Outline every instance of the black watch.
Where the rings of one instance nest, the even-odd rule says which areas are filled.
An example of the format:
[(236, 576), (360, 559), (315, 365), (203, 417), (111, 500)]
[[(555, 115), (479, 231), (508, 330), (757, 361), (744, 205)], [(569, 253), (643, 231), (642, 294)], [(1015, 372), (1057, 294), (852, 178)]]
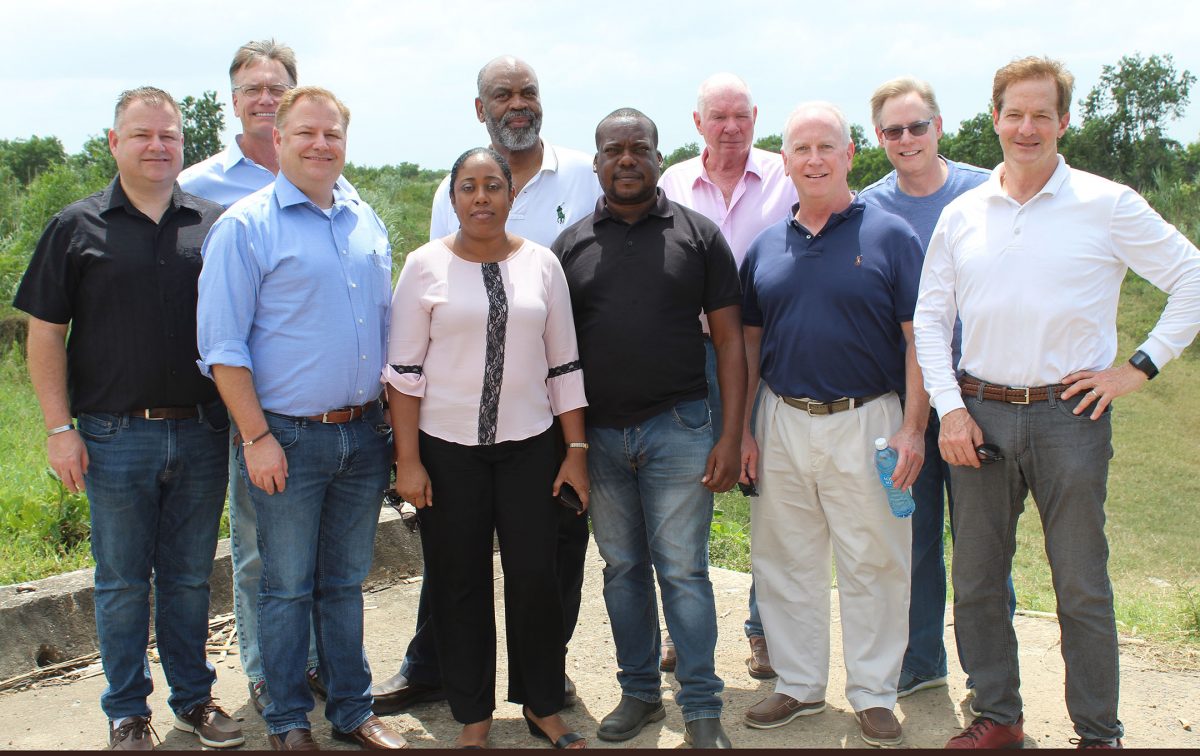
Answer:
[(1158, 369), (1148, 355), (1143, 350), (1137, 350), (1128, 362), (1146, 375), (1148, 380), (1153, 378), (1159, 373)]

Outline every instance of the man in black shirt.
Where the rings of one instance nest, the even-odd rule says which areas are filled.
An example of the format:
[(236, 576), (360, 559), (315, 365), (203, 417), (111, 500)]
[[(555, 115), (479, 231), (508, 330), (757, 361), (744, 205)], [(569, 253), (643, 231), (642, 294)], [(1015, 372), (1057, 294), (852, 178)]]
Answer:
[(182, 192), (174, 182), (182, 166), (183, 135), (179, 107), (166, 91), (144, 86), (121, 94), (108, 140), (120, 173), (106, 189), (71, 205), (52, 219), (37, 246), (13, 304), (29, 314), (28, 368), (47, 425), (49, 462), (69, 492), (87, 492), (91, 515), (91, 540), (95, 563), (95, 607), (101, 657), (108, 684), (100, 703), (110, 722), (108, 747), (121, 750), (152, 750), (147, 699), (153, 687), (145, 657), (148, 639), (150, 578), (154, 575), (156, 635), (177, 729), (197, 734), (204, 746), (237, 747), (245, 741), (239, 727), (210, 697), (216, 671), (206, 660), (210, 576), (226, 486), (225, 439), (229, 419), (213, 385), (196, 368), (196, 284), (201, 266), (200, 247), (222, 207)]
[(708, 314), (722, 394), (745, 396), (746, 368), (740, 320), (740, 288), (733, 256), (717, 226), (700, 214), (667, 200), (656, 187), (661, 168), (655, 124), (637, 110), (619, 109), (597, 126), (595, 166), (604, 194), (593, 214), (565, 230), (553, 244), (568, 278), (588, 395), (589, 471), (592, 479), (591, 512), (596, 542), (605, 562), (604, 593), (616, 646), (622, 695), (620, 705), (601, 722), (598, 737), (615, 742), (635, 737), (647, 723), (664, 719), (659, 668), (659, 628), (652, 575), (658, 573), (667, 627), (677, 649), (676, 677), (682, 688), (675, 698), (683, 711), (687, 741), (696, 747), (731, 747), (720, 723), (722, 682), (715, 672), (716, 617), (712, 586), (708, 576), (708, 540), (714, 492), (729, 490), (740, 474), (741, 402), (727, 402), (723, 408), (723, 432), (714, 443), (705, 376), (705, 349), (698, 315)]

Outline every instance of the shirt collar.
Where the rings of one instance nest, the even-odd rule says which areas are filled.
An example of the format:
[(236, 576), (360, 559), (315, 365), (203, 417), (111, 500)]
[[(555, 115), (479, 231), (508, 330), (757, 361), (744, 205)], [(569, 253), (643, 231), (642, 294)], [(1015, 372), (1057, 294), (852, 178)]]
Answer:
[[(1062, 154), (1057, 154), (1057, 166), (1051, 176), (1043, 186), (1034, 196), (1045, 194), (1053, 195), (1057, 194), (1069, 177), (1070, 168)], [(986, 184), (987, 192), (990, 197), (1003, 197), (1011, 199), (1005, 190), (1002, 182), (1006, 167), (1002, 162), (992, 172)]]
[(226, 172), (244, 160), (248, 163), (253, 163), (244, 154), (241, 148), (237, 137), (235, 137), (226, 149), (223, 157), (222, 166)]
[[(761, 179), (763, 175), (756, 154), (756, 149), (751, 147), (744, 167), (743, 178), (747, 174), (753, 173)], [(706, 159), (709, 153), (709, 149), (707, 144), (699, 157), (699, 170), (693, 184), (701, 180), (705, 181), (709, 183), (714, 183), (709, 176), (706, 165)]]
[[(121, 208), (131, 214), (144, 215), (131, 201), (121, 185), (119, 173), (102, 192), (100, 198), (100, 213), (104, 214), (114, 209)], [(175, 208), (185, 208), (200, 214), (203, 210), (199, 198), (183, 191), (176, 181), (172, 188), (171, 201), (163, 217), (167, 217)]]
[[(647, 214), (665, 218), (673, 216), (674, 212), (671, 203), (660, 188), (656, 188), (656, 201)], [(602, 195), (598, 200), (594, 216), (594, 223), (607, 219), (618, 220), (608, 209), (606, 197)]]
[[(312, 204), (305, 193), (298, 188), (281, 171), (277, 175), (273, 187), (276, 200), (280, 208), (284, 208), (300, 204)], [(353, 202), (357, 203), (361, 201), (357, 194), (349, 190), (344, 178), (340, 175), (333, 188), (333, 208)]]
[[(841, 211), (831, 214), (825, 225), (818, 233), (824, 234), (847, 220), (864, 211), (865, 201), (861, 199), (858, 193), (854, 193), (851, 203)], [(798, 230), (804, 229), (796, 218), (801, 203), (796, 201), (791, 208), (791, 216), (789, 220), (789, 225)]]

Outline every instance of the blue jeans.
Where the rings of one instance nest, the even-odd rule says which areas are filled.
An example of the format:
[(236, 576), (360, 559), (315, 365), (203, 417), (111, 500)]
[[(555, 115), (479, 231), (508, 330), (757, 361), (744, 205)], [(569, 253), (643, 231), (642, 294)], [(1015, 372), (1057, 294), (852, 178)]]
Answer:
[[(705, 365), (705, 372), (708, 389), (708, 402), (712, 419), (713, 436), (714, 442), (719, 438), (722, 428), (722, 405), (718, 379), (716, 371), (716, 353), (710, 338), (704, 340), (706, 358)], [(755, 589), (752, 577), (748, 600), (748, 616), (744, 623), (744, 630), (747, 638), (764, 636), (764, 631), (758, 609)], [(757, 399), (754, 406), (757, 407)]]
[(1005, 459), (978, 468), (952, 467), (953, 484), (957, 495), (953, 571), (955, 628), (965, 669), (976, 682), (975, 709), (1001, 724), (1014, 724), (1022, 714), (1017, 639), (1008, 614), (1008, 592), (1005, 587), (1015, 551), (1017, 523), (1027, 495), (1032, 493), (1042, 524), (1061, 629), (1061, 650), (1066, 670), (1066, 707), (1080, 738), (1120, 738), (1124, 731), (1117, 715), (1119, 682), (1118, 649), (1112, 590), (1107, 571), (1108, 546), (1104, 531), (1108, 463), (1112, 456), (1110, 411), (1097, 420), (1072, 414), (1083, 395), (1065, 401), (1052, 399), (1023, 406), (968, 397), (965, 406), (988, 442), (998, 445)]
[[(271, 495), (251, 484), (248, 489), (257, 513), (259, 550), (263, 569), (258, 599), (258, 626), (275, 630), (259, 634), (259, 645), (271, 700), (264, 712), (270, 734), (281, 734), (295, 728), (309, 728), (307, 713), (315, 705), (305, 677), (310, 619), (315, 629), (322, 676), (329, 693), (325, 714), (335, 729), (345, 733), (356, 729), (371, 715), (370, 672), (363, 648), (363, 606), (361, 586), (371, 566), (375, 534), (384, 491), (388, 486), (391, 460), (391, 434), (377, 403), (360, 419), (342, 424), (328, 424), (266, 412), (269, 429), (286, 453), (289, 474), (285, 491)], [(240, 474), (247, 476), (243, 457)]]
[(721, 716), (723, 683), (715, 673), (714, 656), (717, 633), (714, 596), (708, 573), (708, 542), (714, 497), (700, 482), (713, 441), (707, 401), (687, 401), (636, 426), (620, 429), (589, 427), (592, 522), (596, 544), (604, 562), (604, 595), (617, 652), (618, 678), (622, 693), (650, 703), (660, 700), (660, 637), (653, 574), (658, 576), (667, 628), (675, 644), (678, 659), (675, 675), (682, 688), (676, 697), (686, 721)]
[[(254, 507), (247, 489), (247, 484), (240, 471), (240, 443), (232, 441), (237, 428), (231, 426), (229, 456), (229, 501), (230, 545), (233, 573), (234, 607), (240, 658), (244, 673), (252, 686), (265, 680), (259, 645), (257, 602), (262, 569), (258, 547), (257, 522)], [(315, 632), (311, 634), (307, 666), (311, 669), (318, 666)]]
[[(950, 466), (942, 459), (938, 443), (940, 424), (937, 412), (931, 411), (925, 437), (925, 462), (911, 492), (916, 505), (912, 521), (912, 570), (908, 644), (902, 666), (902, 678), (907, 675), (923, 680), (945, 677), (948, 673), (946, 648), (944, 642), (947, 577), (944, 556), (944, 511), (948, 510), (952, 524), (954, 516), (954, 502), (951, 489)], [(1010, 574), (1008, 581), (1010, 619), (1015, 613), (1015, 592)]]
[(183, 712), (208, 699), (217, 675), (206, 659), (205, 645), (208, 633), (209, 583), (226, 483), (225, 449), (228, 420), (224, 406), (218, 401), (204, 407), (201, 419), (155, 420), (104, 413), (80, 413), (78, 423), (90, 459), (85, 481), (91, 513), (91, 545), (95, 563), (95, 612), (101, 656), (108, 685), (101, 697), (101, 707), (110, 720), (151, 714), (147, 701), (153, 687), (146, 655), (150, 615), (150, 581), (154, 581), (156, 637), (163, 670), (171, 691), (168, 702), (174, 712)]

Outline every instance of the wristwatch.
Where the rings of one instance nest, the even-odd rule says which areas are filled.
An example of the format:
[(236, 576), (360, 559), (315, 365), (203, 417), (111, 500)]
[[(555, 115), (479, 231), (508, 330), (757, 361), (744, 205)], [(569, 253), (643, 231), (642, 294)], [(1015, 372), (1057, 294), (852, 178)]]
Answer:
[(1159, 373), (1158, 369), (1148, 355), (1143, 350), (1137, 350), (1128, 361), (1132, 366), (1141, 371), (1146, 375), (1148, 380), (1153, 378)]

